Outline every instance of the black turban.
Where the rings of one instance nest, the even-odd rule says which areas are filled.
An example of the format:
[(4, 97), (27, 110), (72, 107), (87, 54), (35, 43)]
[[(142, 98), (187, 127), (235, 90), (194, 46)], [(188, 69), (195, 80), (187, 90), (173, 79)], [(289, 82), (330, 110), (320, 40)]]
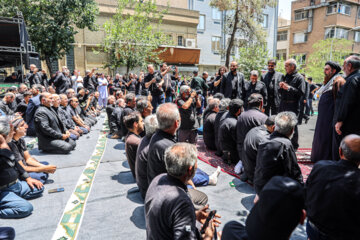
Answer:
[(325, 64), (325, 66), (328, 65), (333, 69), (337, 70), (336, 71), (336, 73), (340, 72), (341, 70), (341, 65), (340, 67), (339, 63), (332, 61), (327, 61)]

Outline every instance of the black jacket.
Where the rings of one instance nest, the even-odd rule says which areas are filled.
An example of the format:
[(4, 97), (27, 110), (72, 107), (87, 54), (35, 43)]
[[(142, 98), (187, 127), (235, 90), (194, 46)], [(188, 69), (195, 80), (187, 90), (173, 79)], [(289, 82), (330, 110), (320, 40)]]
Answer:
[(258, 151), (256, 163), (254, 185), (256, 193), (259, 194), (267, 182), (274, 176), (282, 176), (289, 177), (303, 184), (303, 179), (300, 168), (297, 162), (295, 151), (291, 142), (288, 138), (279, 133), (275, 131), (275, 132), (270, 135), (270, 139), (259, 146)]
[(144, 136), (141, 141), (138, 147), (136, 155), (135, 168), (136, 182), (139, 188), (141, 194), (144, 199), (149, 185), (147, 177), (147, 165), (148, 159), (147, 161), (148, 156), (150, 140), (151, 140), (151, 136)]
[(252, 93), (258, 93), (262, 95), (263, 99), (263, 105), (266, 106), (267, 104), (268, 96), (266, 86), (263, 82), (259, 81), (258, 81), (254, 84), (253, 85), (251, 81), (247, 81), (246, 80), (245, 85), (245, 106), (247, 106), (248, 99)]
[(74, 129), (76, 126), (72, 118), (67, 111), (67, 108), (64, 106), (60, 106), (57, 110), (58, 115), (61, 120), (64, 124), (67, 129)]
[(302, 75), (295, 71), (295, 72), (291, 74), (287, 74), (284, 78), (284, 82), (285, 82), (289, 85), (289, 89), (288, 90), (280, 89), (279, 91), (281, 95), (280, 109), (279, 110), (280, 112), (285, 111), (291, 111), (295, 113), (296, 114), (298, 114), (300, 109), (300, 101), (303, 96), (304, 95), (306, 90), (305, 87), (305, 81)]
[(233, 163), (237, 163), (238, 159), (239, 161), (237, 150), (236, 141), (237, 143), (236, 129), (237, 121), (237, 117), (229, 113), (227, 113), (225, 119), (221, 122), (219, 132), (219, 137), (220, 147), (223, 152), (225, 151), (229, 152)]
[(119, 135), (121, 135), (122, 134), (121, 129), (121, 119), (123, 111), (123, 108), (119, 107), (115, 107), (111, 115), (110, 116), (109, 121), (109, 125), (111, 133), (116, 133)]
[(57, 114), (53, 109), (40, 105), (35, 114), (34, 119), (35, 128), (38, 140), (39, 149), (46, 149), (49, 142), (56, 139), (61, 140), (62, 136), (67, 131), (65, 126)]
[(359, 204), (360, 198), (360, 171), (355, 163), (345, 160), (338, 161), (320, 161), (315, 164), (306, 182), (306, 209), (308, 219), (321, 231), (331, 237), (331, 239), (344, 240), (352, 240), (359, 239), (360, 233), (360, 208)]
[(231, 73), (233, 72), (228, 72), (223, 75), (223, 78), (221, 82), (220, 92), (227, 98), (235, 99), (236, 98), (244, 100), (245, 88), (245, 82), (243, 73), (237, 72), (237, 78), (235, 79), (233, 74)]
[(161, 130), (158, 130), (152, 137), (150, 141), (149, 147), (148, 160), (148, 166), (147, 171), (148, 183), (152, 183), (150, 182), (157, 176), (162, 173), (167, 173), (167, 172), (164, 159), (164, 154), (166, 149), (176, 143), (175, 138), (175, 136), (169, 134)]
[(13, 115), (15, 112), (12, 110), (11, 109), (9, 106), (10, 105), (5, 102), (3, 101), (5, 100), (0, 100), (0, 110), (1, 110), (7, 115)]
[(0, 149), (0, 186), (6, 185), (17, 180), (19, 177), (22, 181), (29, 177), (29, 175), (17, 161), (13, 152), (7, 149)]
[(263, 75), (262, 76), (261, 81), (265, 83), (267, 90), (268, 100), (268, 104), (273, 104), (277, 107), (279, 107), (280, 103), (280, 96), (279, 91), (280, 89), (279, 84), (282, 80), (283, 81), (284, 76), (282, 73), (278, 72), (271, 73), (269, 72)]
[(346, 82), (340, 90), (341, 94), (338, 95), (342, 97), (336, 101), (339, 102), (338, 112), (337, 117), (337, 122), (343, 122), (342, 131), (343, 136), (353, 133), (354, 134), (360, 134), (360, 127), (359, 123), (360, 117), (360, 70), (359, 70), (352, 73), (346, 77)]
[(219, 111), (216, 115), (214, 123), (214, 127), (215, 141), (216, 148), (219, 152), (221, 149), (219, 138), (219, 131), (221, 123), (225, 118), (227, 114), (227, 111)]
[(215, 112), (210, 111), (205, 117), (204, 119), (203, 130), (203, 136), (206, 147), (212, 150), (216, 150), (215, 137), (215, 130), (214, 123), (215, 125), (215, 120), (217, 113)]
[(59, 94), (66, 93), (66, 90), (70, 88), (72, 84), (71, 80), (67, 75), (66, 77), (63, 73), (59, 73), (54, 82), (54, 86), (56, 87), (56, 93)]
[(124, 117), (128, 115), (132, 112), (134, 111), (134, 109), (127, 106), (126, 106), (123, 111), (122, 115), (121, 116), (120, 124), (121, 126), (122, 136), (126, 136), (128, 132), (128, 130), (125, 125), (124, 122)]
[(162, 174), (157, 176), (150, 185), (145, 200), (145, 210), (147, 227), (146, 231), (148, 240), (164, 240), (171, 239), (175, 240), (184, 239), (190, 240), (197, 239), (201, 239), (198, 231), (196, 227), (196, 219), (194, 206), (188, 194), (186, 185), (179, 180), (166, 174)]

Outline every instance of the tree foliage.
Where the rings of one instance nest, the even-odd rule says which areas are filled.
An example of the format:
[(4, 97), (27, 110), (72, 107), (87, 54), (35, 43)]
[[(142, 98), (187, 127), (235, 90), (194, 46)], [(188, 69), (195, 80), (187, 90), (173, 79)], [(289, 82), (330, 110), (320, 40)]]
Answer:
[(127, 73), (132, 69), (136, 67), (145, 67), (149, 62), (160, 63), (159, 54), (162, 52), (157, 50), (161, 44), (167, 44), (169, 41), (164, 33), (160, 30), (160, 26), (162, 23), (163, 17), (167, 10), (160, 11), (157, 7), (155, 0), (142, 1), (134, 0), (118, 0), (118, 7), (117, 12), (112, 18), (104, 24), (105, 34), (105, 38), (102, 46), (105, 52), (109, 53), (109, 57), (106, 66), (111, 69), (115, 69), (121, 66), (127, 66)]
[(324, 76), (323, 71), (325, 63), (330, 60), (338, 62), (341, 66), (343, 64), (345, 57), (351, 54), (351, 47), (353, 42), (349, 40), (343, 39), (338, 39), (334, 38), (332, 39), (320, 40), (313, 45), (314, 52), (311, 54), (306, 62), (306, 66), (304, 69), (304, 73), (308, 76), (312, 76), (313, 80), (319, 83), (322, 82)]
[(250, 72), (253, 70), (258, 70), (260, 75), (262, 73), (261, 72), (266, 66), (268, 59), (268, 51), (267, 51), (265, 46), (263, 45), (252, 45), (240, 48), (239, 49), (239, 53), (240, 57), (237, 60), (239, 67), (240, 71), (244, 72), (245, 78), (245, 79), (249, 80), (250, 76)]
[[(230, 37), (226, 44), (225, 49), (223, 49), (223, 53), (226, 59), (225, 65), (228, 67), (230, 62), (231, 50), (234, 46), (241, 48), (249, 44), (252, 45), (257, 44), (262, 45), (265, 43), (266, 33), (261, 25), (264, 19), (263, 14), (263, 10), (268, 6), (275, 6), (275, 1), (273, 0), (266, 1), (262, 0), (211, 0), (210, 5), (217, 8), (221, 11), (226, 11), (226, 17), (224, 25), (224, 31), (226, 36), (230, 35)], [(242, 40), (236, 40), (236, 36), (239, 36)]]
[(74, 37), (77, 32), (76, 28), (81, 29), (87, 28), (92, 31), (97, 30), (95, 22), (98, 11), (97, 3), (93, 0), (0, 0), (0, 15), (5, 16), (12, 17), (16, 16), (17, 11), (21, 11), (22, 13), (32, 42), (40, 54), (42, 60), (46, 60), (50, 72), (51, 70), (51, 63), (50, 59), (60, 59), (73, 47)]

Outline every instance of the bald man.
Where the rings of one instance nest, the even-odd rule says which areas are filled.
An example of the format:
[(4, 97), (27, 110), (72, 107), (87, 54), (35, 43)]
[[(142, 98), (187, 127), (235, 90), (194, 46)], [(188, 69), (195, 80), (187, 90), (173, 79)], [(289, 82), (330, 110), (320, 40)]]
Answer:
[(234, 99), (236, 98), (244, 100), (245, 88), (245, 84), (244, 75), (240, 72), (237, 71), (238, 66), (237, 62), (233, 61), (230, 65), (230, 72), (224, 74), (220, 84), (221, 84), (220, 91), (223, 95), (224, 94), (225, 98), (229, 98)]
[(360, 239), (360, 204), (360, 172), (359, 168), (360, 162), (360, 136), (353, 134), (345, 137), (340, 144), (339, 152), (341, 161), (320, 161), (316, 163), (307, 181), (306, 203), (307, 215), (308, 215), (307, 232), (310, 239), (320, 239), (319, 236), (323, 239)]

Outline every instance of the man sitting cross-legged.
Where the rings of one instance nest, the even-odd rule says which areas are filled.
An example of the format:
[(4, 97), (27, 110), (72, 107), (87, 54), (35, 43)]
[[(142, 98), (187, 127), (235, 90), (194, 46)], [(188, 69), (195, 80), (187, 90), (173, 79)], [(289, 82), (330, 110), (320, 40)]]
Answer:
[(74, 97), (70, 99), (69, 104), (66, 109), (68, 113), (77, 126), (79, 126), (82, 130), (83, 132), (85, 128), (89, 133), (90, 129), (90, 126), (83, 120), (78, 112), (77, 108), (79, 104), (78, 98)]
[(76, 143), (70, 138), (70, 134), (67, 130), (63, 123), (56, 113), (51, 107), (53, 101), (52, 94), (46, 92), (41, 94), (40, 99), (41, 104), (37, 110), (34, 119), (36, 132), (38, 139), (38, 145), (40, 150), (53, 153), (66, 154), (75, 149)]

